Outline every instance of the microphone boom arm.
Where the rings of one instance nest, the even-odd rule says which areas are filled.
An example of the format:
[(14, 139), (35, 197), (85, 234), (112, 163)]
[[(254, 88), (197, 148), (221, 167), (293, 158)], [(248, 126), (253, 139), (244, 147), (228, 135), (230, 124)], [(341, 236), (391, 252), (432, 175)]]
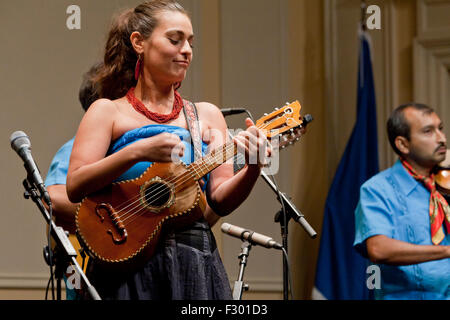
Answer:
[[(284, 204), (287, 212), (293, 219), (301, 225), (308, 234), (313, 239), (317, 237), (317, 233), (311, 226), (307, 221), (302, 213), (295, 206), (285, 193), (279, 191), (277, 187), (264, 171), (261, 171), (261, 176), (275, 193), (279, 202)], [(280, 200), (279, 194), (282, 198)]]

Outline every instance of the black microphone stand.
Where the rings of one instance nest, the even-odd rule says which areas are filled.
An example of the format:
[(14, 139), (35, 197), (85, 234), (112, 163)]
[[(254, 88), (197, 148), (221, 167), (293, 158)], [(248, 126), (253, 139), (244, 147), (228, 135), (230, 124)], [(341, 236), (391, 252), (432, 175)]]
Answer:
[(251, 250), (252, 245), (249, 241), (244, 241), (241, 247), (241, 253), (238, 257), (240, 260), (240, 269), (238, 277), (238, 280), (236, 281), (235, 282), (233, 290), (233, 300), (241, 300), (243, 292), (243, 291), (247, 291), (250, 287), (248, 285), (244, 283), (243, 278), (246, 265), (250, 250)]
[[(282, 208), (275, 216), (275, 222), (281, 223), (280, 224), (282, 240), (282, 244), (287, 253), (288, 249), (288, 230), (289, 222), (291, 218), (302, 226), (311, 238), (316, 238), (317, 234), (316, 232), (310, 225), (306, 220), (304, 216), (295, 206), (291, 201), (289, 197), (284, 193), (279, 191), (278, 187), (277, 187), (264, 171), (261, 171), (261, 176), (275, 193), (276, 193), (278, 201), (282, 204)], [(288, 263), (285, 256), (283, 254), (283, 296), (284, 300), (288, 300)]]
[[(309, 224), (302, 213), (295, 206), (287, 195), (279, 190), (278, 188), (262, 169), (260, 176), (264, 179), (271, 189), (276, 193), (278, 201), (282, 204), (282, 209), (278, 211), (274, 218), (275, 222), (279, 222), (280, 224), (282, 240), (282, 245), (284, 249), (283, 262), (283, 299), (288, 301), (288, 292), (289, 274), (288, 269), (289, 267), (287, 259), (288, 245), (288, 225), (291, 218), (300, 224), (312, 239), (317, 238), (317, 233)], [(242, 168), (238, 165), (234, 165), (234, 170), (236, 171)], [(254, 121), (252, 116), (247, 109), (246, 111), (250, 118)], [(310, 115), (309, 118), (305, 125), (312, 121), (312, 117)], [(231, 140), (234, 136), (228, 131)]]
[(70, 264), (74, 267), (76, 275), (80, 277), (91, 297), (95, 300), (102, 300), (93, 286), (92, 286), (76, 260), (77, 253), (70, 242), (65, 232), (62, 228), (56, 226), (45, 207), (37, 190), (29, 177), (28, 177), (22, 181), (25, 189), (24, 196), (27, 199), (31, 198), (36, 204), (50, 228), (51, 234), (56, 243), (56, 255), (54, 258), (51, 253), (50, 255), (51, 249), (47, 247), (44, 250), (44, 257), (47, 263), (51, 266), (55, 263), (55, 272), (57, 279), (57, 299), (61, 300), (61, 282), (64, 272)]

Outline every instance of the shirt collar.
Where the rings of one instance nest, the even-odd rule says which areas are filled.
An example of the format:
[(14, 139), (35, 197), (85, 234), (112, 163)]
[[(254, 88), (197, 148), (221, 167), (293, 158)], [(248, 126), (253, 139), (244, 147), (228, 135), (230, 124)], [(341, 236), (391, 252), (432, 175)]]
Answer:
[(397, 179), (398, 179), (399, 184), (402, 188), (407, 196), (419, 185), (421, 185), (421, 183), (412, 177), (408, 172), (403, 166), (400, 161), (401, 160), (397, 160), (393, 167), (393, 170)]

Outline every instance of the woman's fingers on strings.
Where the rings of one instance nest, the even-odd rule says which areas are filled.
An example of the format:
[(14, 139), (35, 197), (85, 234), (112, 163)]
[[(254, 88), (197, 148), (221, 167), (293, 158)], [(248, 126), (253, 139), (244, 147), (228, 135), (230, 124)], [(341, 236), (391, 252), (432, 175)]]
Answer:
[(265, 154), (266, 150), (265, 143), (266, 140), (263, 138), (259, 138), (251, 133), (246, 131), (247, 132), (242, 132), (234, 138), (234, 140), (237, 146), (237, 152), (243, 154), (247, 164), (259, 164), (259, 160), (260, 154)]
[(245, 125), (246, 123), (247, 128), (249, 128), (256, 125), (254, 123), (250, 118), (246, 118), (245, 121)]
[(237, 147), (237, 152), (243, 155), (247, 164), (263, 166), (267, 164), (272, 153), (271, 145), (270, 145), (264, 132), (260, 129), (256, 127), (253, 121), (248, 117), (245, 122), (247, 129), (238, 133), (233, 139)]
[(248, 148), (246, 139), (243, 138), (242, 135), (238, 135), (234, 137), (233, 140), (235, 144), (237, 149), (237, 153), (240, 154), (244, 155), (245, 161), (248, 162), (248, 158), (247, 156), (248, 152)]

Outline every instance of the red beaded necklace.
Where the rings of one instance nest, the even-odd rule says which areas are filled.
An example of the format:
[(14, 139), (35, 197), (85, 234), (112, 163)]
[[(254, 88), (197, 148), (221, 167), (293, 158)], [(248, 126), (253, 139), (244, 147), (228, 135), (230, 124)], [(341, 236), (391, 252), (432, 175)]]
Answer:
[(153, 112), (147, 109), (143, 103), (138, 99), (136, 97), (134, 93), (135, 87), (131, 87), (126, 95), (128, 101), (133, 107), (137, 111), (145, 116), (149, 119), (158, 123), (166, 123), (174, 119), (178, 118), (179, 115), (183, 106), (183, 101), (181, 97), (177, 91), (174, 91), (174, 102), (172, 112), (169, 114), (161, 114)]

